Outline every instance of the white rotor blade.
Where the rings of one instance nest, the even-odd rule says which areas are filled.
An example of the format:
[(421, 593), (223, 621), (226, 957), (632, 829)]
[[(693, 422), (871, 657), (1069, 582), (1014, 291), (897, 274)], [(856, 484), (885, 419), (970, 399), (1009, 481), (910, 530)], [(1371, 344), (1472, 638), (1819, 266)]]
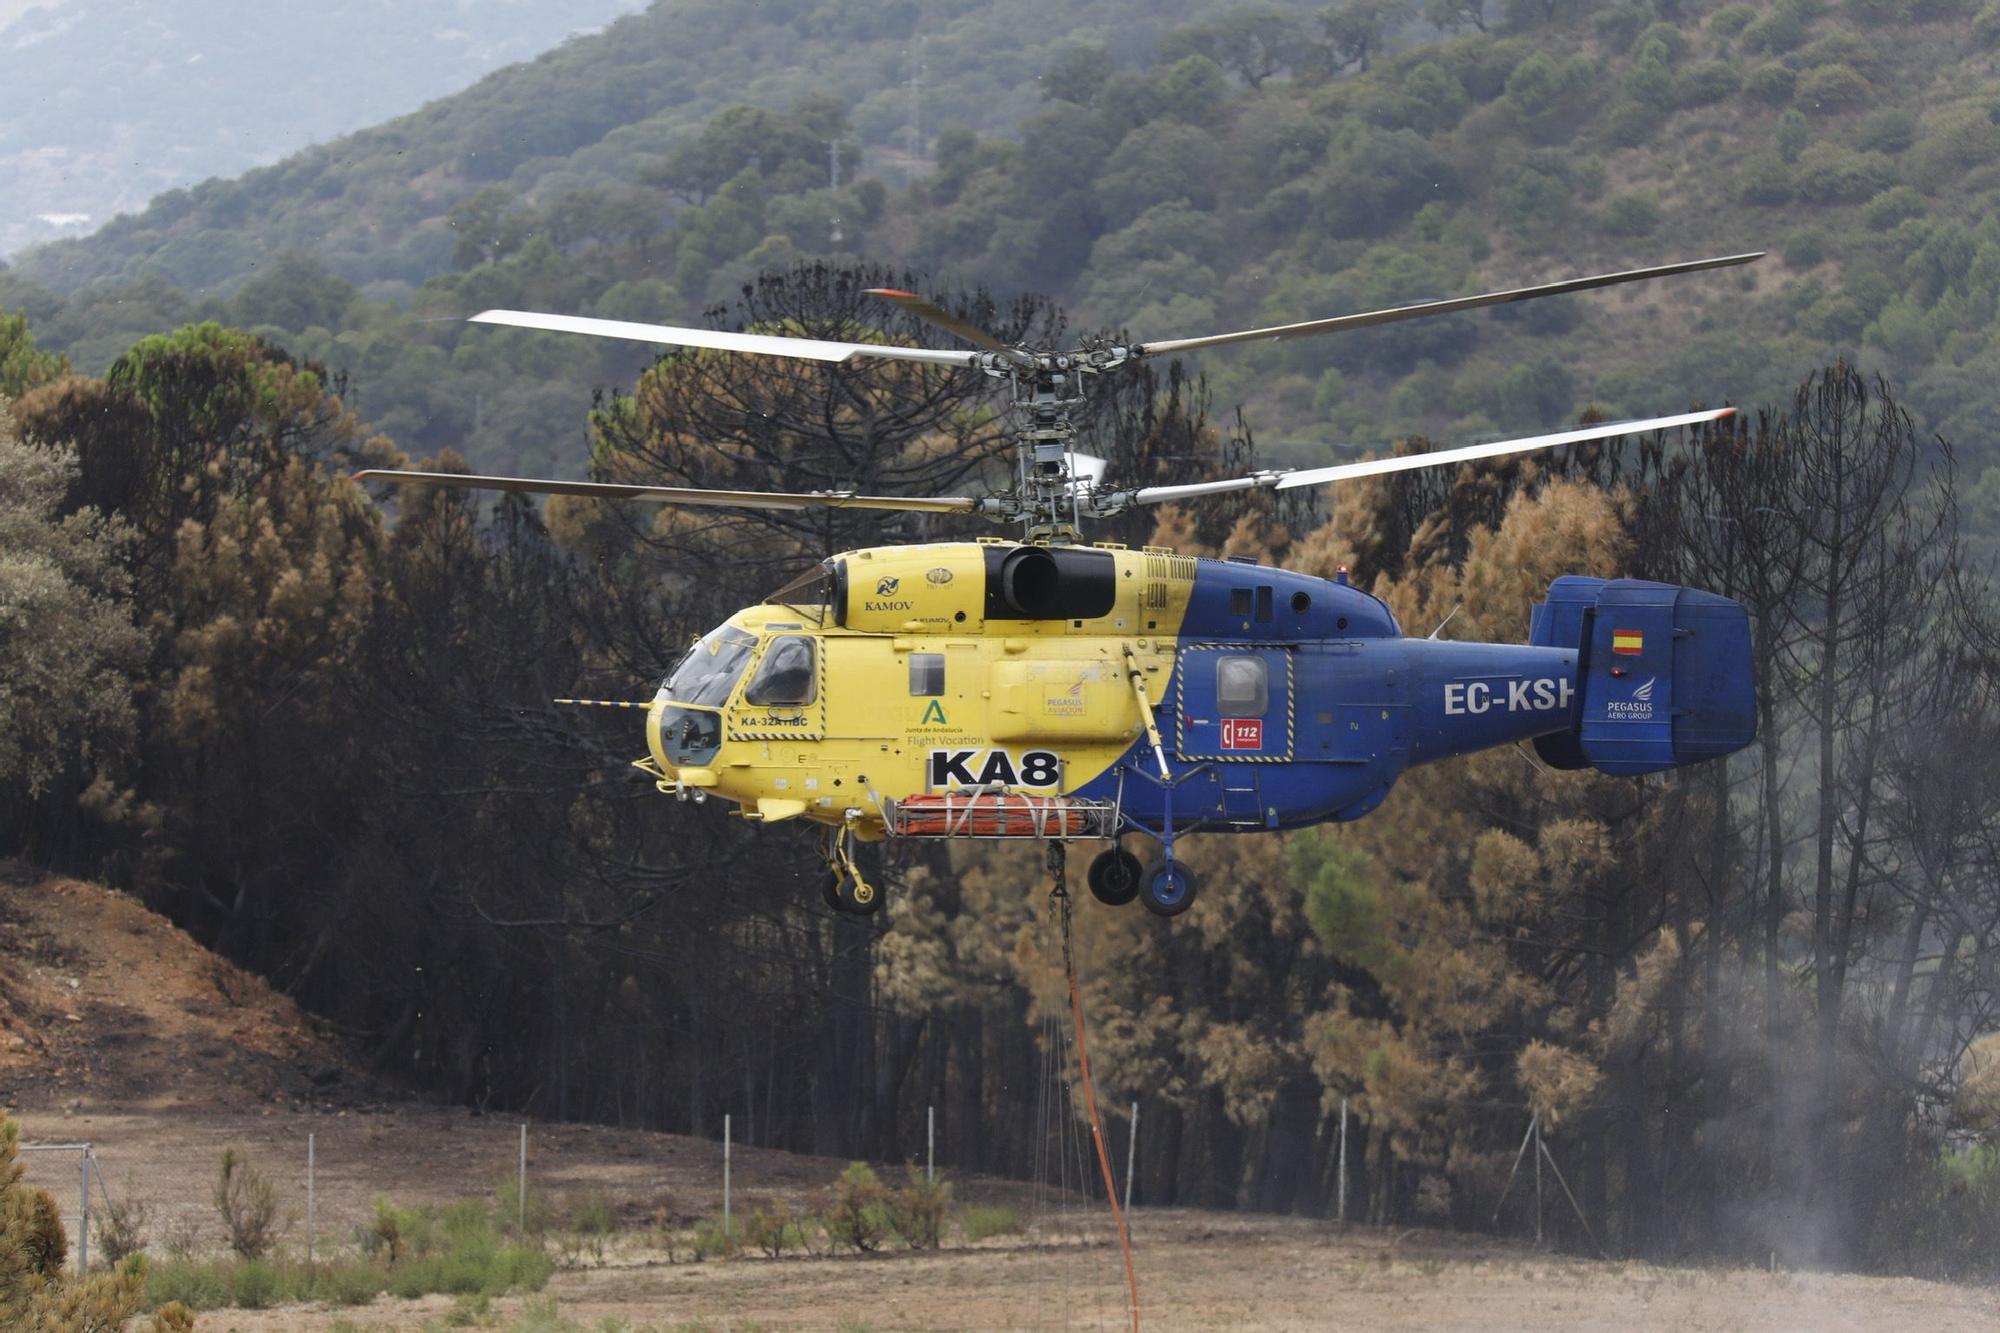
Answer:
[(1287, 472), (1267, 472), (1221, 481), (1138, 489), (1133, 495), (1133, 503), (1149, 504), (1255, 488), (1291, 489), (1368, 476), (1454, 464), (1572, 444), (1718, 421), (1736, 415), (1736, 408), (1722, 408), (1656, 418), (1599, 424), (1559, 433), (1505, 440), (1441, 451)]
[(1136, 344), (1132, 350), (1137, 355), (1150, 356), (1247, 341), (1288, 339), (1348, 329), (1373, 326), (1411, 319), (1673, 275), (1749, 263), (1764, 256), (1762, 251), (1572, 279), (1491, 293), (1419, 303), (1408, 306), (1236, 332)]
[(729, 332), (584, 317), (495, 309), (472, 316), (469, 321), (539, 330), (578, 333), (666, 345), (716, 349), (744, 353), (837, 362), (864, 357), (963, 367), (977, 365), (979, 353)]
[(914, 498), (860, 495), (846, 492), (815, 492), (797, 493), (741, 491), (631, 484), (576, 482), (462, 474), (390, 470), (364, 470), (352, 474), (360, 482), (378, 481), (442, 489), (460, 488), (538, 494), (571, 495), (605, 499), (634, 499), (660, 503), (699, 506), (794, 510), (818, 507), (921, 512), (977, 512), (980, 501), (967, 497)]

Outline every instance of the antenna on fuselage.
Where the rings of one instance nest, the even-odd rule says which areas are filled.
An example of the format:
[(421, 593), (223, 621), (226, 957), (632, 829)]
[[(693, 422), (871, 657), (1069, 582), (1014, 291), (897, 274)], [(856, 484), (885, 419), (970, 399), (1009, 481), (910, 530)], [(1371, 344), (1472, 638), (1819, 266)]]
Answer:
[(1460, 603), (1447, 615), (1427, 637), (1428, 640), (1437, 640), (1440, 633), (1462, 609), (1464, 604)]

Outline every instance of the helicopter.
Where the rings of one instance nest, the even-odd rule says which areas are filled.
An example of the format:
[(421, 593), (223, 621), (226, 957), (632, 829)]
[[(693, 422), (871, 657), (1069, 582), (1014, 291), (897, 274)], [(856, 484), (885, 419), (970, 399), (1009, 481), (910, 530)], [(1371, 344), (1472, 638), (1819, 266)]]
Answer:
[[(647, 701), (556, 700), (643, 710), (647, 754), (634, 762), (663, 793), (699, 802), (716, 796), (750, 822), (818, 824), (828, 905), (865, 916), (882, 904), (857, 862), (856, 844), (891, 838), (997, 838), (1106, 841), (1086, 875), (1096, 899), (1175, 917), (1195, 902), (1199, 883), (1175, 846), (1190, 831), (1264, 832), (1360, 818), (1377, 808), (1409, 766), (1527, 741), (1547, 766), (1635, 776), (1702, 762), (1747, 746), (1756, 730), (1748, 613), (1737, 601), (1697, 589), (1640, 580), (1559, 576), (1533, 611), (1526, 645), (1408, 638), (1385, 603), (1351, 584), (1249, 562), (1083, 540), (1082, 524), (1134, 508), (1252, 489), (1283, 490), (1718, 422), (1732, 407), (1596, 425), (1421, 454), (1173, 485), (1117, 486), (1105, 462), (1075, 450), (1072, 416), (1090, 379), (1149, 358), (1244, 342), (1293, 339), (1750, 263), (1759, 251), (1643, 268), (1253, 330), (1144, 343), (1094, 336), (1062, 350), (1010, 345), (913, 292), (871, 291), (969, 346), (970, 350), (734, 332), (511, 310), (483, 311), (472, 322), (822, 362), (881, 359), (974, 369), (1008, 386), (1016, 429), (1013, 485), (988, 496), (881, 496), (842, 491), (768, 492), (375, 469), (355, 474), (360, 481), (703, 506), (793, 509), (820, 507), (976, 515), (1023, 528), (1021, 536), (881, 546), (843, 552), (697, 639)], [(1124, 846), (1136, 833), (1160, 849), (1148, 863)]]

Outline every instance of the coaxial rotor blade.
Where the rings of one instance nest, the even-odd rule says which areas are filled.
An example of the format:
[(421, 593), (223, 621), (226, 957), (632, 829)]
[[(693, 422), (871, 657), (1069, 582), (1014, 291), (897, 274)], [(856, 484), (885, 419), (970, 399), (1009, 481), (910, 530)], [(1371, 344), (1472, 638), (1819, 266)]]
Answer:
[(817, 507), (943, 513), (978, 512), (982, 502), (969, 497), (898, 497), (861, 495), (849, 492), (812, 492), (798, 493), (743, 491), (634, 484), (578, 482), (464, 474), (372, 469), (353, 473), (356, 481), (376, 481), (433, 488), (490, 490), (533, 494), (570, 495), (604, 499), (630, 499), (677, 505), (793, 510)]
[(978, 347), (1001, 356), (1018, 365), (1026, 366), (1034, 364), (1032, 358), (1020, 350), (1010, 347), (982, 329), (950, 313), (918, 294), (898, 289), (865, 289), (867, 293), (892, 303), (917, 317)]
[(1454, 464), (1572, 444), (1718, 421), (1736, 415), (1736, 408), (1722, 408), (1655, 418), (1599, 424), (1564, 432), (1492, 442), (1441, 451), (1287, 472), (1265, 472), (1222, 481), (1142, 488), (1132, 493), (1130, 503), (1152, 504), (1256, 488), (1285, 489), (1321, 485), (1354, 478)]
[(862, 357), (964, 367), (978, 364), (978, 353), (730, 332), (522, 311), (495, 309), (472, 316), (469, 321), (539, 330), (577, 333), (674, 346), (717, 349), (743, 353), (839, 362)]
[(1244, 331), (1136, 344), (1130, 349), (1134, 355), (1153, 356), (1234, 343), (1264, 340), (1284, 340), (1395, 322), (1669, 276), (1749, 263), (1761, 258), (1765, 252), (1754, 252), (1573, 279), (1479, 295), (1427, 302), (1401, 307)]

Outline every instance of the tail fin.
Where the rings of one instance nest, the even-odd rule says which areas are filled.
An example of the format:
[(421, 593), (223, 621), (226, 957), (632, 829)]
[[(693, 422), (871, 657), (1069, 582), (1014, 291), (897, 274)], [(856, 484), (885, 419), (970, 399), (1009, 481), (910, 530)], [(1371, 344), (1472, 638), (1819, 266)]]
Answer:
[(1593, 767), (1604, 773), (1627, 775), (1659, 771), (1726, 755), (1754, 740), (1757, 722), (1748, 616), (1744, 607), (1733, 600), (1691, 588), (1645, 581), (1566, 576), (1554, 580), (1545, 602), (1532, 611), (1531, 644), (1575, 649), (1579, 652), (1577, 702), (1569, 730), (1537, 738), (1534, 745), (1545, 762), (1562, 769)]

